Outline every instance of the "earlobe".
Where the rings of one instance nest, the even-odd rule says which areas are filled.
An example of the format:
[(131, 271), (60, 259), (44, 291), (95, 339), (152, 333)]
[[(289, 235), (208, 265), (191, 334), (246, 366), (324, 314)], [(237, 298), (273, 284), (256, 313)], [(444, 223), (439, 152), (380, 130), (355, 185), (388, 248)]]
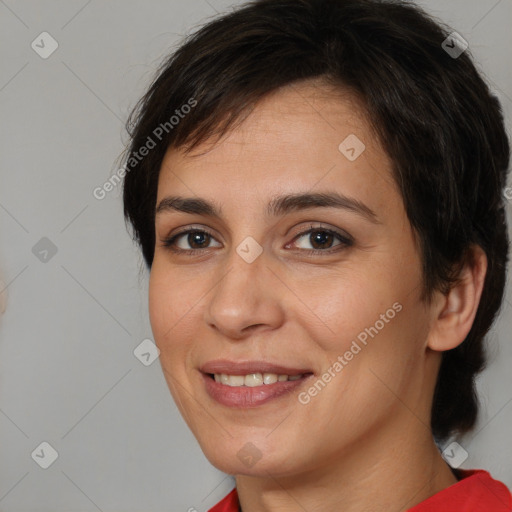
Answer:
[(435, 308), (435, 314), (429, 335), (428, 346), (433, 351), (446, 351), (454, 348), (464, 341), (470, 330), (477, 312), (483, 289), (487, 267), (487, 258), (482, 248), (476, 245), (472, 247), (472, 255), (460, 273), (460, 281), (451, 288), (447, 295), (443, 295), (439, 292), (440, 299), (438, 303), (439, 307)]

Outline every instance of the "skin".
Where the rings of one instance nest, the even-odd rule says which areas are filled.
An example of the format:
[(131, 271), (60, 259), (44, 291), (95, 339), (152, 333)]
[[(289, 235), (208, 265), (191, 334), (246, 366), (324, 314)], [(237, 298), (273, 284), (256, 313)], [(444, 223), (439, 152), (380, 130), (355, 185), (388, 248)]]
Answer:
[[(442, 351), (457, 347), (468, 333), (476, 313), (486, 269), (485, 254), (475, 247), (476, 264), (463, 270), (461, 283), (446, 296), (437, 292), (430, 307), (421, 301), (421, 261), (400, 194), (391, 175), (391, 162), (371, 130), (355, 97), (319, 83), (303, 83), (284, 88), (263, 99), (243, 122), (216, 143), (204, 144), (190, 154), (170, 147), (162, 163), (156, 204), (167, 196), (201, 197), (221, 205), (222, 219), (167, 210), (156, 214), (156, 243), (149, 288), (150, 319), (167, 384), (183, 416), (210, 462), (222, 471), (234, 475), (243, 512), (283, 511), (404, 511), (457, 481), (434, 444), (430, 427), (430, 408)], [(298, 402), (298, 392), (310, 388), (311, 382), (286, 396), (254, 408), (234, 409), (218, 404), (206, 393), (199, 367), (211, 359), (262, 360), (313, 370), (316, 381), (351, 345), (352, 341), (398, 301), (402, 308), (307, 405)], [(376, 213), (379, 223), (374, 223), (352, 211), (333, 208), (313, 208), (274, 218), (265, 217), (265, 207), (272, 197), (286, 193), (334, 191), (359, 199)], [(177, 248), (196, 250), (195, 256), (175, 253), (161, 243), (165, 238), (186, 227), (213, 232), (195, 246), (182, 235)], [(299, 235), (320, 224), (354, 238), (352, 246), (344, 246), (336, 237), (320, 246), (311, 235)], [(367, 147), (352, 163), (338, 149), (340, 142), (354, 133)], [(235, 250), (250, 235), (264, 250), (250, 265)], [(249, 441), (260, 458), (251, 468), (236, 455)], [(317, 249), (319, 253), (309, 256), (306, 250)]]

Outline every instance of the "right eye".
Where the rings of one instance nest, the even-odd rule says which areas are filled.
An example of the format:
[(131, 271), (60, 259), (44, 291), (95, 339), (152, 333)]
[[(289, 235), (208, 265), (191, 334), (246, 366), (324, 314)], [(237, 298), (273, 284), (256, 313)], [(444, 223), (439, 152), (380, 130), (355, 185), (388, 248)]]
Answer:
[[(196, 253), (198, 250), (207, 249), (210, 247), (203, 247), (206, 243), (206, 246), (211, 239), (215, 240), (211, 233), (202, 229), (189, 229), (183, 231), (163, 240), (162, 245), (177, 253), (188, 254)], [(178, 241), (186, 235), (188, 235), (184, 239), (184, 243), (190, 245), (191, 249), (180, 247)], [(192, 247), (198, 245), (201, 247)]]

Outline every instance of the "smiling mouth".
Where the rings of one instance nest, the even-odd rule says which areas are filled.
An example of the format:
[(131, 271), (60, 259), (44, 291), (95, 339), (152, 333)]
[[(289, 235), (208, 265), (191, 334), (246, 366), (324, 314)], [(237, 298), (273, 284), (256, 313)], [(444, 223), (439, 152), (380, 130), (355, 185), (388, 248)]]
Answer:
[(203, 381), (206, 393), (219, 404), (232, 408), (254, 408), (276, 400), (290, 400), (286, 397), (293, 396), (292, 392), (306, 385), (306, 382), (313, 378), (314, 374), (310, 372), (292, 374), (262, 373), (257, 372), (244, 374), (236, 374), (210, 373), (202, 372)]
[(272, 373), (257, 373), (250, 373), (243, 375), (233, 375), (222, 373), (212, 373), (206, 374), (212, 379), (221, 384), (232, 387), (254, 387), (270, 385), (279, 382), (295, 381), (300, 380), (312, 374), (311, 372), (292, 375)]

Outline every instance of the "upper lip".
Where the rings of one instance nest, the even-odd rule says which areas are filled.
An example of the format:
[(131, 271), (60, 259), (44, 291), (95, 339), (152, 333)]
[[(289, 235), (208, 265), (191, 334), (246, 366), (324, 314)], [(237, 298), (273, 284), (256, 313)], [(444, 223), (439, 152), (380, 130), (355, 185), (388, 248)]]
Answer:
[(285, 366), (264, 361), (232, 361), (224, 359), (220, 359), (210, 361), (203, 365), (199, 368), (203, 373), (216, 374), (241, 375), (245, 375), (253, 373), (272, 373), (280, 375), (298, 375), (308, 373), (313, 373), (310, 369)]

